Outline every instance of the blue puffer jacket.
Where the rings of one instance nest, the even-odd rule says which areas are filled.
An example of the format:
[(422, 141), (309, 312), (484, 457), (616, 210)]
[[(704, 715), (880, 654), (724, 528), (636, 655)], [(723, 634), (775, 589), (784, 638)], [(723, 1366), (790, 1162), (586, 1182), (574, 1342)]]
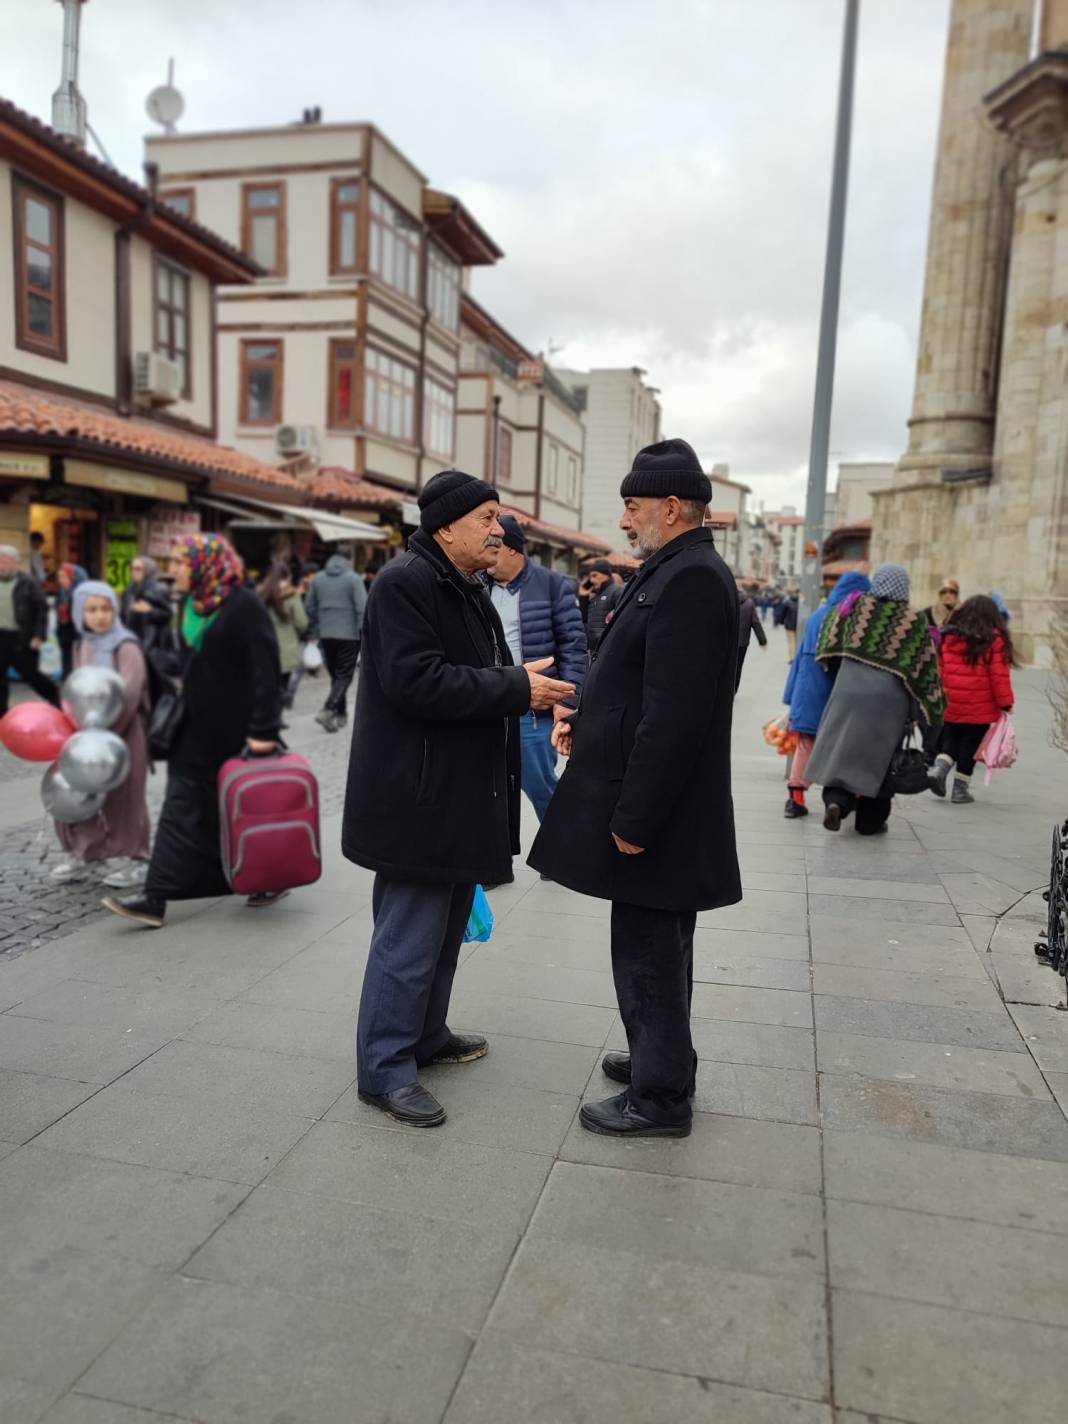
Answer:
[(871, 582), (863, 573), (849, 572), (842, 576), (831, 590), (826, 601), (809, 616), (799, 648), (791, 666), (782, 701), (789, 705), (791, 726), (798, 732), (811, 735), (816, 733), (833, 685), (833, 677), (816, 661), (814, 656), (822, 623), (830, 611), (853, 592), (868, 592)]
[(518, 589), (523, 662), (549, 657), (555, 658), (555, 667), (546, 669), (546, 674), (574, 683), (580, 691), (587, 668), (586, 634), (575, 589), (566, 576), (527, 559), (524, 568), (508, 587), (511, 593)]

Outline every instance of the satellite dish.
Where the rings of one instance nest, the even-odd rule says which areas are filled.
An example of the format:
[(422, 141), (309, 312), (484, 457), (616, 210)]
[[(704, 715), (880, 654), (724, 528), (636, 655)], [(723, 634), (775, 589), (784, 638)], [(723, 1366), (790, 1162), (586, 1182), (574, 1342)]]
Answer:
[(184, 112), (185, 104), (183, 96), (177, 88), (169, 84), (163, 84), (152, 90), (146, 101), (146, 110), (150, 118), (163, 126), (166, 132), (173, 132), (175, 124)]

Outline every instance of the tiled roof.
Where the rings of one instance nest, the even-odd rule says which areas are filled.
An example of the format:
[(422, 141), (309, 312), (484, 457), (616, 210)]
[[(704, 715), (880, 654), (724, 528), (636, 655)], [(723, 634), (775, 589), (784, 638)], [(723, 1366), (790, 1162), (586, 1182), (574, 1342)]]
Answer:
[(707, 521), (712, 527), (729, 528), (737, 527), (738, 515), (733, 511), (718, 511), (712, 510), (708, 512)]
[(321, 467), (317, 473), (303, 484), (304, 491), (314, 499), (341, 505), (382, 510), (399, 509), (405, 497), (402, 492), (373, 482), (337, 467)]
[(536, 518), (527, 511), (503, 504), (500, 512), (514, 516), (523, 527), (536, 535), (541, 532), (555, 542), (563, 542), (572, 547), (602, 554), (606, 554), (611, 547), (607, 542), (583, 531), (568, 529)]
[(18, 435), (41, 438), (51, 437), (87, 452), (105, 456), (110, 452), (141, 455), (152, 465), (184, 468), (207, 475), (227, 475), (252, 483), (300, 493), (304, 487), (299, 479), (287, 471), (266, 464), (229, 447), (137, 417), (125, 417), (101, 407), (66, 397), (60, 397), (9, 381), (0, 381), (0, 438)]

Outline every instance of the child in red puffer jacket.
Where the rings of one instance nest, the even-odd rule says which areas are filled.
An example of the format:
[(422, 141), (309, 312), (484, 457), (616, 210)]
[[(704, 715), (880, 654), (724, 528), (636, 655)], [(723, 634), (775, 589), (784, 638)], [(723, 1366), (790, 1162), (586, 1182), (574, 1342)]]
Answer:
[(945, 722), (941, 731), (937, 759), (928, 780), (934, 794), (944, 797), (949, 771), (956, 767), (951, 799), (960, 805), (975, 800), (968, 787), (975, 764), (975, 755), (990, 725), (1015, 705), (1010, 672), (1015, 656), (1005, 621), (991, 597), (976, 594), (954, 611), (943, 630), (940, 651), (941, 673), (947, 699)]

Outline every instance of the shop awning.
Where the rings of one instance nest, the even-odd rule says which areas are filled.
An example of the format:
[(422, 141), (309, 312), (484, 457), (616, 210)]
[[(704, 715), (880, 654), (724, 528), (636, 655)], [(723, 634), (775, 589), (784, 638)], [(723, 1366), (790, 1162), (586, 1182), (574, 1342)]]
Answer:
[(313, 529), (323, 542), (384, 542), (388, 537), (387, 530), (339, 514), (308, 507), (287, 505), (243, 497), (219, 498), (212, 494), (198, 493), (195, 497), (198, 502), (232, 515), (231, 527), (253, 529)]

